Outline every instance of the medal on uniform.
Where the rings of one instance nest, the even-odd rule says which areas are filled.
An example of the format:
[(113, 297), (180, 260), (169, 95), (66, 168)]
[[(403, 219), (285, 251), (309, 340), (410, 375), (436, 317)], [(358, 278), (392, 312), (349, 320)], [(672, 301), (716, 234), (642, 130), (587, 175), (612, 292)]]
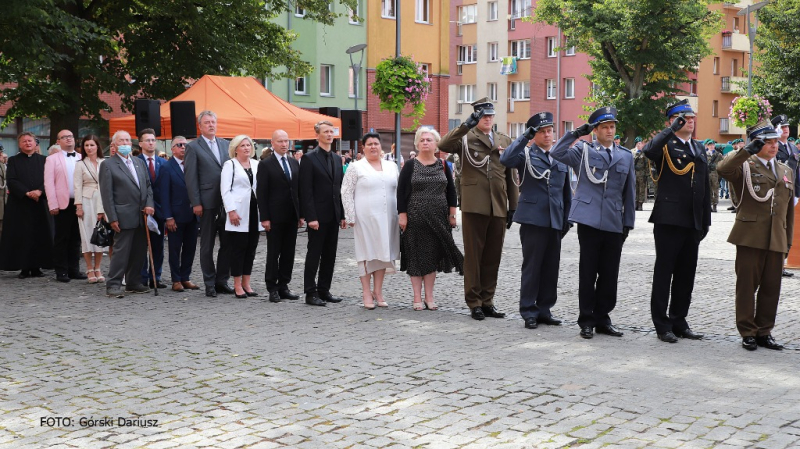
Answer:
[(761, 188), (761, 186), (757, 184), (753, 186), (753, 191), (755, 192), (759, 192)]
[(476, 150), (474, 153), (474, 157), (478, 158), (476, 157), (478, 157), (478, 153)]
[(783, 177), (784, 184), (785, 182), (785, 186), (788, 190), (789, 186), (789, 181), (785, 174)]
[(596, 172), (596, 167), (592, 167), (592, 173), (595, 174)]

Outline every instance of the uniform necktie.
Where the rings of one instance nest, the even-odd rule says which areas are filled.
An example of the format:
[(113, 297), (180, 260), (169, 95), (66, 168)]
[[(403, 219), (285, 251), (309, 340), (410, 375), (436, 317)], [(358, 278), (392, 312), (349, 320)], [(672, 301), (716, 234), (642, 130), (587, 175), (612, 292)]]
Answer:
[(612, 161), (612, 155), (611, 150), (610, 148), (606, 148), (605, 151), (607, 152), (608, 156), (608, 162), (611, 163)]
[(549, 163), (553, 164), (552, 163), (552, 160), (550, 156), (549, 151), (545, 151), (544, 154)]
[(767, 164), (768, 169), (777, 177), (777, 175), (774, 168), (774, 164), (773, 160), (769, 160)]
[(153, 157), (148, 157), (148, 167), (150, 175), (151, 181), (152, 184), (153, 182), (154, 184), (156, 175), (155, 172)]
[(286, 157), (280, 157), (281, 161), (284, 172), (287, 179), (287, 180), (291, 181), (291, 176), (289, 168), (286, 159)]
[(494, 146), (494, 141), (492, 132), (491, 131), (487, 134), (489, 139), (492, 146)]

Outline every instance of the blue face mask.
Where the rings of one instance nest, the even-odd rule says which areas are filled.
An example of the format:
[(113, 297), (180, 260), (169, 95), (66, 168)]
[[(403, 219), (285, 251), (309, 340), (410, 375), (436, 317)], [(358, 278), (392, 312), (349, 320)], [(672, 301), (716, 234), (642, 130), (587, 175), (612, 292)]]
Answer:
[(127, 157), (130, 153), (131, 153), (132, 149), (131, 145), (119, 145), (117, 149), (117, 152), (122, 155)]

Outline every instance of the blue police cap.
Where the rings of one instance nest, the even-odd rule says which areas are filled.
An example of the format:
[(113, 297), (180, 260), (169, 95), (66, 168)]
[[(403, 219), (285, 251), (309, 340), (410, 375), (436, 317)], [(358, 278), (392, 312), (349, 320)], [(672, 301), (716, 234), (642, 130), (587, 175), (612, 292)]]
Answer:
[(688, 99), (684, 99), (667, 107), (666, 111), (666, 115), (668, 118), (679, 114), (683, 114), (686, 116), (694, 117), (696, 115), (688, 101)]
[(617, 114), (617, 110), (613, 107), (607, 106), (598, 109), (591, 114), (588, 121), (590, 125), (594, 127), (602, 123), (613, 121), (614, 122), (619, 122), (616, 118)]
[(536, 131), (548, 126), (554, 126), (553, 114), (547, 111), (543, 111), (533, 115), (528, 120), (525, 127), (532, 127)]
[(781, 114), (771, 119), (771, 124), (776, 128), (779, 126), (789, 125), (789, 123), (788, 116), (784, 114)]
[(758, 139), (778, 139), (781, 135), (772, 125), (771, 123), (765, 119), (760, 122), (747, 130), (748, 136), (751, 140)]

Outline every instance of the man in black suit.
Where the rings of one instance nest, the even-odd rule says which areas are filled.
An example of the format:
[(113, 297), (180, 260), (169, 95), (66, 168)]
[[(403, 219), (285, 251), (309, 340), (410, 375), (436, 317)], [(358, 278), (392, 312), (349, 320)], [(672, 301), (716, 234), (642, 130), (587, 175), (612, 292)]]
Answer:
[(321, 121), (314, 126), (317, 134), (318, 146), (303, 156), (300, 165), (300, 199), (301, 215), (308, 222), (308, 243), (304, 274), (304, 290), (306, 294), (306, 303), (310, 305), (325, 306), (326, 302), (337, 303), (342, 299), (331, 296), (330, 291), (336, 257), (339, 229), (346, 229), (340, 192), (343, 175), (341, 158), (331, 152), (334, 135), (333, 123), (327, 121)]
[[(658, 190), (650, 220), (654, 225), (654, 232), (656, 255), (651, 296), (651, 313), (658, 337), (662, 342), (675, 343), (679, 338), (701, 339), (704, 335), (693, 332), (686, 321), (690, 305), (697, 263), (699, 244), (708, 232), (711, 221), (711, 198), (708, 162), (702, 145), (691, 138), (695, 127), (695, 113), (686, 99), (667, 107), (667, 114), (669, 126), (653, 138), (642, 151), (653, 162), (658, 174)], [(671, 292), (673, 301), (668, 300)]]
[(272, 136), (273, 154), (259, 162), (257, 177), (257, 195), (260, 217), (267, 236), (267, 258), (265, 277), (270, 302), (279, 302), (283, 299), (297, 300), (299, 296), (292, 293), (288, 287), (292, 274), (297, 234), (297, 228), (302, 226), (304, 221), (300, 216), (299, 197), (300, 165), (288, 152), (290, 141), (287, 132), (277, 129)]
[[(219, 293), (233, 294), (234, 290), (228, 284), (230, 273), (230, 258), (224, 228), (224, 213), (221, 209), (222, 201), (220, 187), (222, 164), (229, 159), (229, 141), (216, 137), (217, 121), (216, 113), (209, 111), (202, 111), (197, 118), (201, 136), (187, 145), (185, 157), (185, 180), (194, 214), (200, 218), (200, 263), (207, 297), (215, 297)], [(221, 241), (215, 268), (213, 253), (217, 232)]]

